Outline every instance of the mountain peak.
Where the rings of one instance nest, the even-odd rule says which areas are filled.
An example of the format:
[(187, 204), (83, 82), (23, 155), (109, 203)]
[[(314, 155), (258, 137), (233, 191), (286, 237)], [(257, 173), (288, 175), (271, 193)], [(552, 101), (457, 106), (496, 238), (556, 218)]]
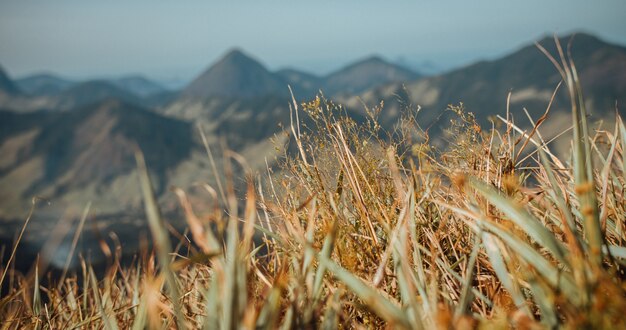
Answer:
[(240, 48), (234, 47), (236, 48), (233, 48), (228, 51), (223, 55), (221, 60), (250, 60), (254, 61), (254, 59), (243, 50)]
[(239, 49), (233, 49), (228, 52), (219, 60), (193, 81), (184, 89), (182, 94), (188, 97), (200, 98), (217, 97), (240, 97), (247, 98), (270, 94), (279, 95), (285, 95), (287, 90), (287, 83), (282, 80), (279, 76), (272, 73), (265, 68), (261, 63), (249, 56)]
[(369, 56), (364, 58), (354, 63), (357, 64), (390, 64), (390, 63), (383, 59), (381, 56), (377, 55), (371, 55)]
[(338, 92), (359, 93), (376, 86), (396, 82), (408, 82), (417, 79), (420, 75), (406, 68), (391, 63), (376, 55), (372, 55), (347, 66), (331, 74), (326, 77), (326, 92), (331, 95)]
[[(576, 43), (597, 42), (603, 42), (601, 39), (594, 35), (583, 31), (576, 31), (571, 33), (562, 35), (557, 35), (557, 37), (561, 43), (566, 43), (571, 40)], [(554, 35), (549, 34), (544, 36), (540, 39), (539, 43), (550, 42), (554, 43)]]

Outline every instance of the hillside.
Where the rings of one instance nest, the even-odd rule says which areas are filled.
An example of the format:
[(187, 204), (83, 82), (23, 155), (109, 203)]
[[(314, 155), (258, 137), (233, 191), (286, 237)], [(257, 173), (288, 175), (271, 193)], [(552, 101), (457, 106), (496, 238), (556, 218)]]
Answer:
[[(462, 102), (467, 110), (473, 112), (486, 125), (488, 116), (505, 113), (507, 96), (511, 90), (511, 112), (517, 120), (526, 123), (526, 117), (523, 113), (524, 106), (536, 120), (544, 112), (551, 96), (560, 79), (558, 72), (548, 58), (534, 45), (528, 45), (500, 59), (480, 62), (434, 77), (425, 78), (403, 86), (399, 83), (372, 89), (359, 96), (368, 104), (376, 104), (381, 100), (385, 100), (386, 109), (382, 119), (388, 123), (394, 122), (402, 104), (420, 105), (422, 109), (420, 115), (424, 127), (447, 122), (440, 117), (449, 104), (458, 104)], [(571, 53), (578, 70), (591, 114), (598, 118), (614, 113), (616, 101), (619, 105), (626, 101), (626, 48), (610, 44), (590, 35), (581, 33), (575, 35), (571, 48)], [(565, 90), (561, 89), (552, 110), (554, 117), (568, 107)], [(551, 53), (556, 55), (556, 48), (553, 38), (545, 38), (538, 42)], [(342, 99), (355, 109), (361, 107), (360, 100), (354, 97)], [(560, 37), (563, 47), (567, 46), (571, 36)]]
[(129, 175), (135, 170), (134, 145), (139, 146), (144, 153), (161, 193), (165, 188), (168, 171), (189, 157), (194, 146), (192, 127), (188, 123), (160, 116), (144, 109), (118, 101), (104, 101), (96, 105), (61, 113), (19, 114), (3, 115), (3, 125), (11, 126), (22, 123), (22, 127), (3, 136), (0, 152), (3, 156), (0, 165), (0, 217), (14, 217), (27, 209), (31, 196), (44, 196), (60, 206), (66, 203), (77, 205), (93, 200), (103, 213), (116, 212), (131, 207), (139, 206), (138, 189)]

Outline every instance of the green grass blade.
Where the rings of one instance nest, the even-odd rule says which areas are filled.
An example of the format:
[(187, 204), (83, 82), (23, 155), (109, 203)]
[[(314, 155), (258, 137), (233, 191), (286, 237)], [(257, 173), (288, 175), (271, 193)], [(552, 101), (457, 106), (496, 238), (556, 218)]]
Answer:
[(161, 214), (148, 172), (144, 157), (140, 150), (136, 150), (135, 155), (142, 193), (143, 193), (145, 210), (148, 223), (156, 247), (158, 259), (162, 270), (165, 276), (171, 302), (172, 302), (178, 328), (180, 329), (184, 328), (184, 318), (180, 304), (180, 297), (178, 285), (176, 281), (174, 273), (171, 268), (172, 266), (169, 254), (172, 250), (170, 240), (162, 221)]
[(92, 288), (92, 292), (94, 300), (99, 312), (105, 329), (108, 330), (116, 330), (118, 329), (117, 325), (107, 312), (105, 312), (104, 306), (103, 306), (96, 278), (93, 269), (90, 268), (89, 273), (89, 282)]
[(501, 239), (510, 249), (521, 257), (529, 264), (533, 266), (539, 274), (547, 280), (553, 287), (558, 288), (572, 301), (576, 303), (580, 302), (581, 297), (578, 293), (579, 291), (570, 275), (559, 270), (528, 244), (511, 234), (500, 226), (485, 220), (479, 220), (480, 225), (485, 229), (493, 233)]
[[(505, 262), (495, 238), (489, 233), (483, 231), (480, 235), (488, 257), (495, 272), (502, 285), (510, 294), (515, 304), (519, 308), (523, 308), (525, 303), (525, 298), (521, 293), (518, 284), (511, 279), (511, 276), (506, 266)], [(530, 312), (525, 309), (528, 314)]]
[(563, 246), (547, 228), (520, 205), (513, 202), (501, 195), (502, 194), (490, 186), (476, 180), (472, 180), (470, 184), (494, 205), (504, 213), (507, 217), (524, 231), (539, 244), (543, 246), (564, 265), (568, 267), (570, 266), (565, 257), (565, 249)]
[(340, 280), (348, 286), (363, 302), (369, 308), (392, 327), (397, 327), (406, 329), (410, 329), (411, 325), (406, 315), (397, 305), (397, 302), (391, 302), (351, 273), (325, 256), (320, 255), (320, 263)]
[(554, 171), (546, 153), (540, 148), (538, 148), (541, 162), (548, 177), (551, 186), (548, 192), (553, 201), (561, 211), (561, 213), (565, 216), (566, 224), (573, 233), (577, 232), (576, 224), (573, 217), (571, 210), (568, 208), (565, 200), (556, 178)]
[(474, 270), (479, 250), (480, 242), (480, 233), (475, 236), (474, 244), (467, 266), (467, 271), (461, 292), (461, 296), (455, 312), (455, 317), (457, 318), (466, 313), (473, 296), (471, 291), (474, 274)]

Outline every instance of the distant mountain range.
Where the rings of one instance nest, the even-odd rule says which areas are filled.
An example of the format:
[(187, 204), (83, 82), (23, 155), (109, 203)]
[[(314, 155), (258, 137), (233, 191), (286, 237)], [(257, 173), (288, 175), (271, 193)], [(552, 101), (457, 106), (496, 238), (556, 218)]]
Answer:
[(74, 85), (76, 82), (51, 74), (37, 74), (15, 80), (15, 82), (19, 89), (25, 93), (32, 96), (51, 96), (60, 93)]
[(274, 72), (269, 71), (263, 64), (238, 49), (230, 51), (180, 91), (169, 91), (158, 83), (141, 76), (129, 76), (113, 79), (103, 79), (84, 81), (74, 81), (52, 74), (37, 74), (18, 79), (13, 82), (6, 75), (0, 76), (1, 83), (6, 86), (7, 94), (16, 97), (0, 99), (0, 106), (18, 111), (55, 110), (65, 110), (108, 99), (119, 99), (132, 103), (149, 107), (163, 107), (176, 99), (178, 95), (187, 100), (204, 100), (215, 97), (240, 99), (267, 96), (289, 97), (288, 84), (292, 87), (296, 97), (303, 98), (311, 97), (322, 90), (327, 96), (350, 95), (362, 92), (373, 87), (395, 82), (407, 82), (417, 79), (420, 75), (407, 69), (374, 56), (356, 62), (326, 76), (318, 76), (293, 69), (285, 69)]
[[(50, 75), (32, 76), (12, 81), (0, 67), (0, 219), (23, 219), (29, 208), (33, 196), (44, 196), (52, 205), (38, 211), (45, 215), (39, 224), (46, 229), (45, 221), (60, 216), (67, 208), (80, 209), (91, 200), (100, 218), (115, 219), (124, 214), (141, 214), (141, 196), (138, 191), (132, 145), (138, 145), (144, 152), (165, 211), (175, 211), (177, 204), (167, 187), (178, 186), (189, 190), (195, 181), (214, 183), (207, 157), (198, 134), (198, 126), (202, 128), (212, 146), (222, 146), (221, 140), (245, 157), (252, 168), (260, 169), (276, 155), (275, 145), (281, 145), (287, 138), (282, 132), (290, 124), (288, 84), (298, 100), (312, 97), (320, 90), (327, 96), (344, 103), (357, 119), (362, 118), (363, 103), (372, 105), (384, 100), (386, 105), (380, 117), (386, 127), (393, 127), (402, 107), (420, 105), (419, 123), (437, 135), (450, 112), (445, 111), (448, 105), (462, 102), (467, 110), (474, 112), (481, 121), (486, 122), (488, 115), (505, 112), (507, 95), (511, 91), (511, 112), (519, 123), (525, 121), (524, 106), (535, 119), (544, 112), (552, 92), (561, 79), (549, 60), (532, 44), (497, 60), (480, 62), (435, 76), (425, 76), (377, 57), (365, 58), (328, 75), (320, 76), (293, 69), (285, 69), (274, 72), (240, 50), (230, 51), (180, 91), (167, 91), (158, 84), (141, 77), (76, 82)], [(615, 110), (615, 103), (623, 104), (626, 99), (626, 47), (607, 43), (591, 35), (577, 34), (573, 42), (572, 54), (577, 65), (591, 113), (597, 118), (610, 118)], [(551, 115), (558, 119), (568, 106), (562, 89)], [(571, 122), (566, 115), (547, 128), (559, 133)], [(0, 228), (0, 241), (12, 237), (11, 227)], [(554, 54), (554, 40), (547, 38), (539, 42)], [(560, 39), (567, 46), (568, 36)], [(206, 200), (204, 194), (196, 200)]]
[(235, 49), (229, 52), (216, 63), (199, 76), (182, 91), (181, 95), (196, 98), (225, 97), (248, 98), (267, 95), (284, 96), (288, 94), (287, 85), (291, 85), (293, 90), (306, 96), (311, 96), (321, 90), (331, 97), (340, 93), (349, 94), (359, 93), (376, 86), (394, 82), (406, 82), (418, 79), (420, 75), (407, 69), (386, 61), (379, 57), (370, 57), (356, 62), (328, 75), (319, 77), (315, 75), (293, 69), (285, 69), (275, 72), (271, 72), (260, 63), (240, 50)]
[[(79, 84), (86, 83), (89, 81), (79, 82), (63, 78), (53, 74), (45, 73), (32, 75), (15, 80), (15, 83), (20, 90), (29, 95), (34, 96), (52, 96), (63, 92)], [(118, 88), (141, 97), (145, 97), (156, 94), (165, 92), (168, 90), (156, 82), (139, 75), (132, 75), (113, 79), (99, 79), (95, 81), (105, 82), (115, 86)]]
[[(510, 110), (519, 125), (528, 126), (529, 122), (523, 111), (524, 107), (536, 121), (545, 111), (553, 92), (561, 78), (551, 61), (534, 45), (528, 45), (502, 58), (491, 61), (483, 61), (436, 76), (420, 79), (404, 84), (391, 84), (371, 89), (358, 95), (342, 98), (341, 101), (354, 109), (362, 109), (362, 101), (370, 105), (385, 101), (385, 109), (382, 118), (388, 125), (396, 121), (401, 108), (407, 105), (421, 106), (420, 119), (423, 127), (434, 126), (432, 133), (438, 133), (437, 126), (446, 125), (450, 112), (444, 112), (449, 104), (458, 105), (462, 103), (466, 110), (475, 113), (478, 119), (487, 126), (487, 118), (496, 114), (504, 115), (507, 107), (507, 95), (511, 91)], [(562, 46), (566, 49), (571, 39), (571, 55), (577, 67), (586, 97), (588, 111), (597, 119), (613, 120), (616, 109), (615, 104), (623, 104), (626, 100), (626, 47), (607, 43), (591, 35), (580, 33), (573, 36), (566, 36), (559, 39)], [(565, 118), (567, 120), (552, 120), (545, 128), (548, 136), (552, 133), (561, 132), (571, 124), (567, 114), (569, 104), (566, 89), (562, 86), (551, 109), (551, 116)], [(552, 54), (558, 57), (554, 38), (548, 37), (537, 42)]]

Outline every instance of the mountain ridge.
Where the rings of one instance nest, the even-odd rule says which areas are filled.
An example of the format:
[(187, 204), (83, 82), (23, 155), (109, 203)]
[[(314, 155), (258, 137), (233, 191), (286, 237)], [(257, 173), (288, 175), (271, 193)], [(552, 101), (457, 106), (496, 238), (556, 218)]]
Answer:
[(76, 82), (52, 73), (39, 73), (16, 79), (15, 82), (19, 87), (23, 91), (27, 94), (33, 96), (51, 96), (59, 93), (76, 84)]
[[(391, 84), (366, 91), (358, 97), (348, 97), (341, 100), (355, 107), (360, 106), (360, 100), (373, 103), (384, 100), (387, 107), (394, 108), (400, 106), (397, 99), (402, 94), (404, 104), (419, 104), (423, 109), (422, 113), (431, 113), (427, 120), (433, 120), (451, 104), (463, 103), (466, 109), (475, 113), (486, 123), (486, 114), (501, 113), (507, 108), (506, 102), (509, 91), (511, 92), (511, 109), (518, 114), (524, 105), (536, 119), (544, 112), (550, 97), (561, 78), (551, 61), (534, 45), (530, 44), (519, 48), (500, 58), (489, 61), (480, 61), (436, 76), (423, 78), (405, 85)], [(626, 47), (608, 43), (594, 36), (582, 33), (576, 33), (571, 46), (571, 54), (578, 69), (583, 88), (596, 111), (607, 113), (607, 107), (614, 103), (616, 98), (623, 100), (626, 95)], [(557, 57), (553, 38), (544, 37), (537, 42)], [(558, 96), (558, 101), (554, 108), (567, 108), (565, 90), (562, 86)], [(565, 48), (572, 36), (568, 35), (558, 38)], [(397, 109), (389, 112), (398, 113)]]
[(357, 61), (342, 68), (324, 77), (326, 91), (330, 96), (339, 93), (345, 93), (349, 94), (356, 93), (360, 93), (377, 86), (397, 82), (408, 82), (413, 81), (421, 77), (421, 75), (399, 65), (386, 61), (381, 56), (373, 55)]

